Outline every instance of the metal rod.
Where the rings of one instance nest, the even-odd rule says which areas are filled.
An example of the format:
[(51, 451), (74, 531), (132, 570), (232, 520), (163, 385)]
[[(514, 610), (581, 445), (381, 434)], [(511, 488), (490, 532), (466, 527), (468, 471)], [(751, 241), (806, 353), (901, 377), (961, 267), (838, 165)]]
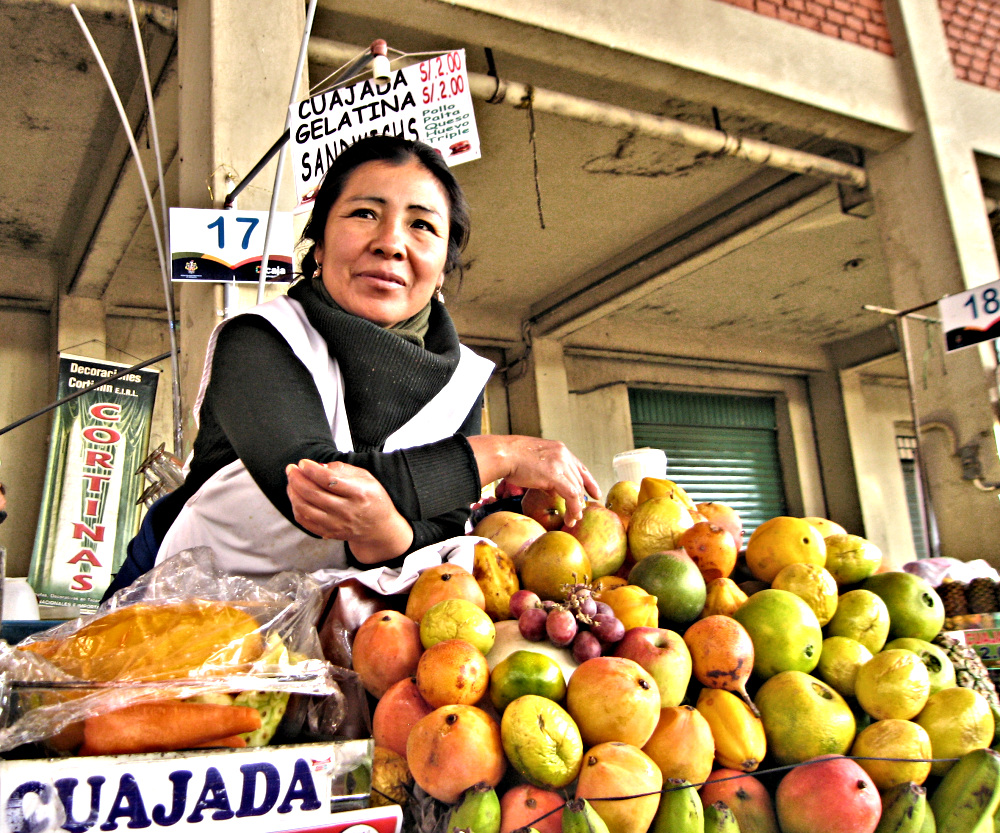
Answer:
[(906, 325), (907, 317), (900, 314), (897, 318), (897, 325), (900, 335), (900, 341), (907, 376), (909, 399), (916, 443), (916, 464), (917, 485), (920, 498), (920, 516), (921, 530), (928, 549), (928, 556), (939, 556), (937, 535), (932, 535), (933, 525), (933, 506), (927, 482), (927, 472), (920, 435), (921, 434), (914, 375), (912, 367), (910, 341)]
[(223, 207), (227, 209), (232, 207), (235, 201), (242, 192), (279, 151), (282, 147), (290, 139), (290, 129), (286, 129), (285, 131), (268, 150), (265, 154), (247, 175), (237, 184), (226, 198)]
[[(104, 78), (119, 116), (135, 162), (150, 217), (154, 240), (161, 265), (161, 270), (165, 270), (166, 254), (159, 226), (156, 220), (156, 214), (148, 181), (134, 134), (124, 107), (102, 55), (88, 27), (76, 5), (72, 4), (70, 8), (92, 52)], [(181, 410), (179, 401), (174, 402), (174, 429), (176, 452), (182, 453), (180, 446), (182, 442)], [(168, 299), (168, 312), (171, 336), (174, 335), (172, 309)], [(171, 352), (173, 356), (177, 355), (176, 341), (172, 336), (171, 341)], [(179, 395), (179, 383), (175, 369), (174, 379)]]
[[(160, 263), (162, 285), (167, 313), (169, 341), (171, 348), (172, 396), (172, 406), (175, 450), (183, 454), (182, 403), (175, 316), (170, 272), (165, 258), (161, 252)], [(152, 139), (158, 184), (161, 210), (160, 227), (166, 229), (168, 225), (168, 208), (154, 103), (154, 99), (134, 0), (128, 0), (128, 4), (145, 91), (149, 121), (149, 134)], [(156, 216), (151, 211), (150, 222), (156, 224)]]
[(905, 310), (897, 310), (874, 305), (863, 305), (863, 309), (888, 315), (894, 316), (898, 318), (906, 317), (930, 323), (940, 323), (940, 319), (915, 314), (917, 310), (924, 309), (936, 305), (938, 301), (933, 301)]
[[(277, 203), (279, 198), (285, 158), (285, 143), (281, 143), (279, 150), (267, 221), (265, 231), (257, 294), (257, 304), (263, 303), (266, 285), (273, 217), (277, 209)], [(308, 50), (308, 45), (315, 14), (317, 0), (310, 0), (289, 98), (289, 102), (285, 112), (285, 130), (290, 133), (291, 119), (291, 109), (298, 97), (298, 91)]]
[(168, 351), (150, 359), (119, 371), (111, 376), (105, 377), (54, 402), (37, 411), (22, 418), (0, 429), (0, 436), (15, 428), (64, 404), (96, 388), (107, 384), (127, 374), (171, 357), (172, 353)]

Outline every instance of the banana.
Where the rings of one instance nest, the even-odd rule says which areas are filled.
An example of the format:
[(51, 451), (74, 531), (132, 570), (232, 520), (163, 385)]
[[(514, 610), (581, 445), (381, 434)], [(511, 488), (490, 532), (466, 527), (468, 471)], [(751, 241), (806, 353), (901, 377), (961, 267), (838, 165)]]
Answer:
[(937, 833), (993, 833), (993, 816), (1000, 804), (1000, 754), (990, 749), (977, 749), (962, 756), (947, 772), (933, 793), (930, 802), (937, 826)]
[(610, 833), (607, 825), (601, 817), (585, 798), (579, 798), (567, 802), (563, 809), (562, 818), (562, 833)]
[(704, 807), (704, 833), (740, 833), (739, 824), (733, 812), (726, 803), (720, 800)]
[(882, 795), (882, 813), (875, 833), (920, 833), (923, 827), (927, 810), (926, 789), (914, 782), (905, 782), (895, 785)]
[(659, 806), (648, 833), (705, 833), (705, 819), (704, 808), (699, 794), (689, 781), (681, 779), (666, 779), (664, 783)]
[(480, 782), (465, 791), (461, 803), (452, 808), (445, 830), (449, 833), (499, 833), (501, 820), (500, 803), (496, 791), (485, 782)]
[(923, 824), (918, 833), (936, 833), (936, 823), (933, 811), (929, 801), (926, 804), (926, 811)]

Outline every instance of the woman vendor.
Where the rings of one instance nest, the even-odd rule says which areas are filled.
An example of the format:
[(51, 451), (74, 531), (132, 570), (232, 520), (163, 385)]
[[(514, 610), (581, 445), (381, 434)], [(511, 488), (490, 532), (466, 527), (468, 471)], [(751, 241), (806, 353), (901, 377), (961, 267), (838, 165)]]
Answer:
[(223, 323), (211, 339), (198, 403), (199, 428), (185, 484), (153, 505), (106, 597), (133, 581), (156, 562), (190, 547), (210, 546), (227, 572), (262, 577), (287, 569), (307, 570), (322, 581), (374, 565), (395, 566), (411, 551), (464, 533), (469, 511), (484, 485), (502, 478), (517, 486), (553, 489), (567, 500), (567, 523), (578, 520), (587, 495), (600, 497), (599, 485), (563, 443), (522, 436), (479, 435), (482, 393), (494, 365), (462, 345), (439, 294), (446, 275), (460, 269), (460, 256), (469, 235), (469, 213), (461, 188), (439, 154), (427, 145), (389, 136), (364, 138), (341, 153), (324, 178), (302, 238), (310, 244), (302, 265), (303, 277), (286, 294)]

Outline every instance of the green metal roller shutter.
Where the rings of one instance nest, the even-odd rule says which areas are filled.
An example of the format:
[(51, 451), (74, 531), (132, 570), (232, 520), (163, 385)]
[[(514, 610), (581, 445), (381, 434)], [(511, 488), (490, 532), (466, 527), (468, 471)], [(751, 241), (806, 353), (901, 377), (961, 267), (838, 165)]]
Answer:
[(773, 398), (629, 389), (629, 397), (635, 447), (655, 447), (665, 451), (668, 462), (668, 477), (682, 486), (695, 502), (714, 500), (730, 505), (740, 514), (747, 535), (766, 519), (787, 513), (777, 447), (775, 407)]

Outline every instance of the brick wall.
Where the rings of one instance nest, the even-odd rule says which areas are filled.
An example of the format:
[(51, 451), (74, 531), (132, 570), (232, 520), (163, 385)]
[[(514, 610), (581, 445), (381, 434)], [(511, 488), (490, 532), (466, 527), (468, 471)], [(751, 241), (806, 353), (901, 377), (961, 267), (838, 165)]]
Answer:
[[(894, 54), (883, 12), (882, 0), (720, 0), (732, 5), (797, 25), (890, 55)], [(980, 0), (986, 5), (988, 0)]]
[[(883, 11), (882, 0), (719, 0), (726, 3), (891, 55), (894, 54)], [(1000, 89), (1000, 0), (938, 0), (957, 78), (995, 89)]]
[(994, 89), (1000, 89), (1000, 4), (994, 0), (939, 0), (945, 30), (957, 77), (975, 83)]

